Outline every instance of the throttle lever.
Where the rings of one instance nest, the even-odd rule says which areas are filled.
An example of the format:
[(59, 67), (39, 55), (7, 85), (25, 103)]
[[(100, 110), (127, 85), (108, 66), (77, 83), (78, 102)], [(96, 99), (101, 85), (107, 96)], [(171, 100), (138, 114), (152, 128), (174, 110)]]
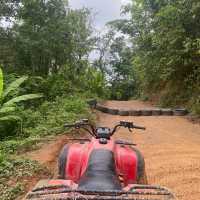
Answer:
[(130, 129), (134, 127), (132, 122), (122, 121), (120, 121), (120, 125), (126, 128), (129, 128)]

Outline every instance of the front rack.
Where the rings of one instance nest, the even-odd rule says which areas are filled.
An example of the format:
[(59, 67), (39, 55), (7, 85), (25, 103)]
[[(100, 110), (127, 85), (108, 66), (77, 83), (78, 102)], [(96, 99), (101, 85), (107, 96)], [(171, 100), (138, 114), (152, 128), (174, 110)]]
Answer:
[(89, 191), (83, 190), (73, 190), (69, 189), (66, 185), (54, 185), (56, 186), (51, 185), (51, 186), (38, 187), (27, 194), (26, 199), (29, 200), (174, 200), (176, 199), (172, 192), (170, 192), (167, 188), (159, 186), (145, 185), (133, 185), (129, 191), (123, 191), (119, 190), (109, 191), (111, 190), (105, 191), (97, 191), (93, 190)]

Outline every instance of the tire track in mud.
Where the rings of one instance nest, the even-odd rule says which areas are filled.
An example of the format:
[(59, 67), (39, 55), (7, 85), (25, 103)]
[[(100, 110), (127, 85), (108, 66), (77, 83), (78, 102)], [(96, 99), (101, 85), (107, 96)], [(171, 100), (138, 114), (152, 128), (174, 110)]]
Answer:
[[(179, 200), (200, 200), (200, 125), (191, 123), (186, 119), (182, 117), (168, 116), (137, 117), (125, 116), (115, 116), (99, 112), (97, 112), (98, 120), (99, 125), (112, 127), (116, 123), (121, 120), (126, 120), (135, 122), (135, 124), (144, 126), (148, 129), (146, 131), (134, 130), (134, 134), (125, 129), (121, 129), (114, 137), (127, 140), (138, 144), (137, 147), (144, 155), (146, 163), (146, 168), (149, 184), (157, 184), (165, 186), (171, 189), (176, 195)], [(135, 101), (124, 102), (108, 101), (105, 105), (124, 109), (131, 108), (145, 108), (145, 104), (143, 102)], [(151, 105), (146, 104), (146, 109)]]

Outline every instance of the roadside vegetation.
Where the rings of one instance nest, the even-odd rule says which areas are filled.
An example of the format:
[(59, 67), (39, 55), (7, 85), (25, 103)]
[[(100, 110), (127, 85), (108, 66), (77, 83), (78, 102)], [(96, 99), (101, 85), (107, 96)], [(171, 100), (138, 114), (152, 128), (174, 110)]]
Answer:
[(199, 26), (200, 14), (200, 2), (197, 0), (160, 0), (156, 1), (152, 0), (132, 0), (131, 3), (123, 8), (123, 13), (129, 14), (130, 19), (122, 20), (117, 20), (109, 23), (112, 29), (120, 31), (128, 36), (132, 45), (131, 49), (132, 53), (131, 59), (132, 67), (136, 85), (135, 84), (136, 91), (135, 95), (144, 99), (152, 100), (157, 103), (163, 106), (171, 106), (178, 107), (185, 106), (195, 114), (200, 114), (200, 31)]
[(106, 97), (106, 84), (105, 76), (102, 72), (91, 65), (88, 56), (91, 50), (93, 42), (92, 33), (92, 28), (90, 22), (90, 11), (86, 9), (72, 10), (68, 5), (66, 1), (61, 0), (39, 1), (9, 1), (3, 1), (0, 5), (0, 20), (5, 22), (0, 25), (0, 117), (0, 191), (2, 200), (14, 200), (28, 189), (29, 181), (35, 180), (39, 177), (47, 178), (51, 176), (51, 172), (43, 166), (36, 162), (29, 160), (23, 156), (26, 152), (38, 148), (40, 145), (56, 135), (67, 131), (63, 127), (64, 123), (68, 122), (72, 122), (81, 118), (88, 118), (93, 120), (93, 116), (86, 102), (90, 98)]
[[(53, 90), (47, 94), (26, 94), (30, 89), (29, 81), (28, 77), (21, 76), (20, 78), (10, 78), (15, 80), (9, 83), (11, 81), (7, 79), (4, 92), (2, 89), (0, 113), (0, 139), (1, 137), (0, 146), (0, 190), (2, 194), (0, 199), (5, 200), (15, 199), (18, 195), (23, 194), (26, 190), (27, 180), (33, 179), (39, 175), (48, 178), (51, 173), (43, 166), (33, 161), (23, 158), (23, 154), (28, 151), (35, 149), (41, 146), (41, 144), (46, 142), (54, 136), (64, 132), (63, 124), (67, 122), (72, 122), (80, 118), (88, 118), (92, 120), (93, 118), (86, 102), (88, 95), (80, 92), (82, 91), (71, 91), (64, 95), (62, 90)], [(56, 94), (52, 93), (55, 91)]]

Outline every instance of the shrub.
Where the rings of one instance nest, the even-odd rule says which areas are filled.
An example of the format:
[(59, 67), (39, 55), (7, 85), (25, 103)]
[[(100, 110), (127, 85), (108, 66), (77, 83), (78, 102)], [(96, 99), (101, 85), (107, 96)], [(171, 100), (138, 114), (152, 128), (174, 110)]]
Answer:
[(83, 100), (79, 97), (74, 96), (66, 98), (61, 98), (57, 97), (55, 101), (51, 102), (46, 101), (35, 111), (29, 109), (21, 112), (22, 117), (24, 122), (23, 125), (23, 133), (25, 136), (30, 135), (40, 135), (44, 136), (44, 135), (60, 133), (60, 132), (64, 131), (63, 125), (67, 122), (72, 122), (80, 118), (91, 118), (88, 105), (86, 104), (85, 100)]
[(0, 194), (1, 192), (0, 200), (12, 200), (24, 193), (24, 189), (25, 187), (23, 177), (26, 177), (26, 179), (30, 178), (35, 175), (39, 173), (47, 176), (50, 177), (50, 172), (43, 166), (42, 166), (35, 161), (27, 160), (29, 159), (15, 158), (11, 158), (4, 154), (0, 153)]

